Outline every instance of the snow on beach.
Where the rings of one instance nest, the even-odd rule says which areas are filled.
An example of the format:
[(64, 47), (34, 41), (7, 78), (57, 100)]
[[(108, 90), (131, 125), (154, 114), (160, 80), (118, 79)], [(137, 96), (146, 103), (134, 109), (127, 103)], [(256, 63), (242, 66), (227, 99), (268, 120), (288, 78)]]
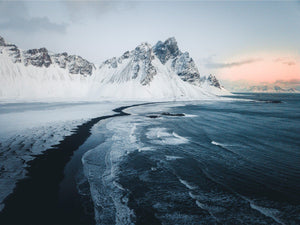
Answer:
[(0, 103), (0, 126), (1, 124), (0, 136), (0, 211), (4, 206), (2, 202), (12, 191), (17, 181), (25, 177), (25, 171), (26, 163), (32, 160), (37, 155), (57, 144), (66, 136), (70, 135), (77, 126), (92, 118), (107, 115), (116, 114), (112, 110), (125, 104), (121, 102), (97, 102), (47, 103), (33, 102), (35, 103)]

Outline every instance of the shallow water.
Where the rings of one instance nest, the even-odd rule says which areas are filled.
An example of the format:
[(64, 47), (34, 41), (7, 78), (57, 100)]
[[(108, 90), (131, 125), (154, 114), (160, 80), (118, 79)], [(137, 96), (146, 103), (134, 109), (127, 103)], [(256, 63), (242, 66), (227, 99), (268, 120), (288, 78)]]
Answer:
[[(97, 144), (84, 155), (83, 160), (85, 174), (90, 184), (95, 208), (96, 221), (100, 224), (247, 224), (300, 224), (300, 94), (248, 94), (235, 96), (233, 101), (174, 103), (140, 106), (130, 110), (134, 115), (109, 120), (94, 127), (90, 141), (97, 140)], [(162, 111), (177, 114), (184, 113), (186, 117), (162, 115)], [(154, 114), (158, 117), (147, 117)]]

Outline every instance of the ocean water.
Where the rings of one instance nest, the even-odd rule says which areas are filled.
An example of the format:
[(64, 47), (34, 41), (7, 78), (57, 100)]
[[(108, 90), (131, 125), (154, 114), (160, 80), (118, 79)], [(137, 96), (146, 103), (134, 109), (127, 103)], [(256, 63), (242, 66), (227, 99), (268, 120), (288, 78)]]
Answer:
[[(224, 101), (212, 101), (160, 103), (135, 107), (127, 110), (131, 115), (102, 121), (93, 128), (92, 135), (84, 145), (91, 146), (82, 158), (84, 174), (79, 186), (82, 193), (90, 191), (94, 203), (96, 224), (173, 224), (300, 224), (300, 94), (240, 94)], [(90, 190), (85, 187), (88, 181)]]

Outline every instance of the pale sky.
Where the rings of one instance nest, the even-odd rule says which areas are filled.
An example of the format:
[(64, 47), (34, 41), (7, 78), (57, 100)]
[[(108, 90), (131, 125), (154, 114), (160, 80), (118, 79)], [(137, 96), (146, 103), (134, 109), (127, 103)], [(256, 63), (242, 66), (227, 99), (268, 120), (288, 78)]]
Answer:
[(114, 56), (120, 56), (125, 51), (134, 49), (138, 44), (146, 41), (153, 45), (159, 40), (164, 40), (170, 37), (175, 37), (181, 50), (188, 51), (195, 61), (202, 75), (213, 73), (223, 80), (245, 80), (261, 82), (273, 82), (277, 80), (294, 80), (300, 79), (300, 1), (195, 1), (71, 1), (0, 1), (0, 36), (24, 49), (44, 47), (53, 52), (67, 52), (71, 54), (77, 54), (97, 64)]

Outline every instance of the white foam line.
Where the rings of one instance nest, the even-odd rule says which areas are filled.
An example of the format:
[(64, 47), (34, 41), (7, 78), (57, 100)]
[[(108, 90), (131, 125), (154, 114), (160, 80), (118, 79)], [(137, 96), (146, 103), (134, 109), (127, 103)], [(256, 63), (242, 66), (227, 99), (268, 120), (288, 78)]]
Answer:
[(211, 144), (218, 146), (219, 146), (223, 147), (224, 146), (220, 143), (213, 141), (211, 141)]
[(267, 217), (271, 218), (275, 221), (280, 224), (284, 225), (286, 224), (274, 216), (274, 211), (278, 212), (278, 210), (269, 208), (262, 207), (254, 204), (251, 200), (248, 200), (250, 204), (250, 207), (255, 210), (259, 212)]
[(200, 208), (208, 212), (212, 218), (213, 217), (218, 223), (219, 221), (219, 220), (211, 211), (210, 209), (209, 211), (209, 209), (206, 205), (202, 203), (197, 200), (196, 201), (196, 205)]
[(189, 140), (186, 138), (181, 136), (174, 132), (173, 131), (172, 135), (177, 138), (181, 140), (182, 140), (182, 141), (187, 143)]
[(179, 156), (175, 156), (165, 155), (167, 161), (178, 160), (176, 159), (181, 159), (183, 158)]
[(199, 117), (197, 115), (189, 114), (185, 114), (185, 117), (193, 118), (194, 117)]
[(263, 209), (267, 209), (266, 208), (255, 205), (251, 200), (244, 196), (238, 193), (228, 186), (219, 182), (211, 177), (209, 174), (204, 171), (203, 171), (206, 176), (213, 181), (225, 187), (233, 193), (240, 197), (241, 198), (249, 203), (251, 208), (257, 211), (265, 216), (266, 216), (272, 219), (276, 222), (280, 224), (285, 225), (285, 223), (280, 220), (273, 215), (271, 215), (265, 212)]
[(186, 181), (179, 178), (179, 181), (185, 186), (189, 189), (192, 190), (196, 189), (197, 187), (190, 184)]
[(159, 127), (155, 128), (150, 128), (146, 134), (147, 138), (153, 143), (161, 145), (174, 145), (185, 144), (189, 142), (190, 141), (186, 138), (181, 136), (174, 132), (170, 133), (167, 128), (162, 128)]
[(197, 200), (197, 195), (195, 195), (190, 191), (189, 190), (189, 195), (192, 199)]
[(131, 127), (131, 131), (129, 137), (130, 137), (130, 141), (131, 143), (135, 143), (137, 140), (135, 136), (134, 137), (134, 133), (136, 129), (136, 125), (134, 122), (132, 129)]
[(147, 151), (153, 151), (156, 149), (149, 147), (142, 147), (138, 149), (138, 152)]
[(122, 185), (115, 181), (113, 181), (114, 186), (115, 186), (119, 189), (123, 191), (125, 191), (125, 190), (122, 186)]

